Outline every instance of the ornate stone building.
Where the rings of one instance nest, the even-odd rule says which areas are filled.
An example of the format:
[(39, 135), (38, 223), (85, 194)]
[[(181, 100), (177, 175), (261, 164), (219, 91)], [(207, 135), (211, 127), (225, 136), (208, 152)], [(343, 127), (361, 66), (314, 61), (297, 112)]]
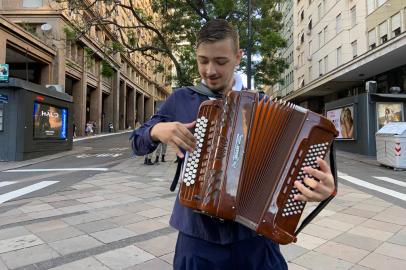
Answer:
[[(166, 73), (170, 73), (171, 67), (169, 59), (159, 56), (164, 67), (163, 72), (155, 72), (156, 62), (150, 61), (139, 53), (117, 53), (113, 55), (106, 52), (108, 45), (119, 40), (117, 30), (112, 26), (101, 26), (93, 25), (86, 35), (73, 39), (69, 38), (69, 29), (73, 29), (78, 18), (85, 21), (95, 17), (99, 14), (105, 14), (106, 8), (103, 4), (95, 5), (89, 10), (77, 12), (67, 8), (62, 10), (54, 0), (0, 0), (0, 63), (7, 63), (10, 67), (10, 76), (19, 78), (42, 85), (54, 85), (57, 90), (65, 92), (73, 96), (74, 104), (74, 121), (77, 135), (83, 135), (86, 123), (91, 121), (96, 123), (96, 132), (107, 132), (108, 124), (112, 123), (116, 131), (135, 127), (136, 122), (142, 123), (153, 114), (156, 101), (165, 100), (171, 91), (170, 82), (166, 82)], [(118, 10), (115, 14), (111, 14), (114, 20), (121, 25), (132, 25), (132, 16), (124, 10)], [(153, 16), (149, 0), (139, 0), (133, 2), (147, 14)], [(137, 39), (149, 39), (153, 38), (145, 31), (134, 32)]]

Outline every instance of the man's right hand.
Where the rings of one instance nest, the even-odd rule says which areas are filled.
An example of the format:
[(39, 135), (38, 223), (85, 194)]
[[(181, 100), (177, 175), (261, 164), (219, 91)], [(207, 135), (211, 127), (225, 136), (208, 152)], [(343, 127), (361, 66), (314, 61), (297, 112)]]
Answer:
[(196, 146), (196, 139), (193, 135), (189, 130), (195, 126), (196, 122), (184, 124), (179, 122), (164, 122), (156, 124), (150, 131), (150, 135), (153, 141), (159, 141), (165, 144), (170, 145), (175, 148), (177, 156), (182, 159), (184, 156), (180, 148), (184, 149), (189, 152), (193, 152)]

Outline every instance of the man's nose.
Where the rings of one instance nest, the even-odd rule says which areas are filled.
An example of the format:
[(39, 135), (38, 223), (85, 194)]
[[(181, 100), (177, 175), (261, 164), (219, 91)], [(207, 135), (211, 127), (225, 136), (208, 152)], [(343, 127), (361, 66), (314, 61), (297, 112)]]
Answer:
[(207, 67), (206, 74), (207, 72), (207, 76), (211, 76), (216, 74), (216, 69), (214, 64), (213, 63), (209, 63)]

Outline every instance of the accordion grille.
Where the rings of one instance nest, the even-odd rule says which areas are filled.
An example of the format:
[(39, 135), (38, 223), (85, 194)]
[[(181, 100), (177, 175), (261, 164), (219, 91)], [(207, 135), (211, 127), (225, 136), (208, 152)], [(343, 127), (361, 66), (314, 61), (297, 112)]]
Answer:
[(262, 212), (257, 209), (268, 209), (268, 204), (271, 199), (270, 194), (272, 194), (285, 167), (289, 151), (293, 144), (303, 122), (305, 114), (294, 109), (292, 105), (273, 101), (272, 99), (261, 100), (256, 109), (254, 120), (252, 124), (251, 133), (244, 162), (244, 169), (242, 173), (241, 183), (237, 195), (237, 214), (244, 217), (257, 224), (262, 216)]

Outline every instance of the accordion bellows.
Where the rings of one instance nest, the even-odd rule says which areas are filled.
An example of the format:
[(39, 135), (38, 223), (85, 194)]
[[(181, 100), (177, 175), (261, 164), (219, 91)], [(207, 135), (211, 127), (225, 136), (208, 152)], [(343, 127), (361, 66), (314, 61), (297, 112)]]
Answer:
[(306, 202), (296, 201), (292, 198), (299, 192), (293, 184), (295, 180), (302, 181), (306, 175), (303, 169), (306, 165), (317, 168), (316, 157), (325, 158), (337, 133), (333, 124), (326, 118), (301, 107), (289, 103), (281, 102), (266, 97), (261, 100), (256, 92), (248, 91), (231, 91), (224, 99), (205, 101), (200, 106), (194, 135), (198, 143), (194, 152), (186, 154), (185, 161), (181, 175), (181, 185), (179, 194), (180, 204), (221, 219), (233, 220), (283, 245), (297, 240), (295, 232)]

